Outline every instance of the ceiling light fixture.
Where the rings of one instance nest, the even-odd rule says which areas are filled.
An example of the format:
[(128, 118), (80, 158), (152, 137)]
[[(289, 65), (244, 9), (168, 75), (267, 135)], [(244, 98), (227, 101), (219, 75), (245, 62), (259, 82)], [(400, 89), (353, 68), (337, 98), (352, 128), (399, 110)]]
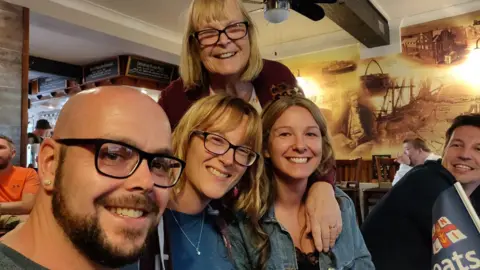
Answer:
[(284, 21), (288, 18), (290, 5), (289, 0), (266, 0), (265, 5), (264, 18), (268, 21), (275, 24), (280, 23)]

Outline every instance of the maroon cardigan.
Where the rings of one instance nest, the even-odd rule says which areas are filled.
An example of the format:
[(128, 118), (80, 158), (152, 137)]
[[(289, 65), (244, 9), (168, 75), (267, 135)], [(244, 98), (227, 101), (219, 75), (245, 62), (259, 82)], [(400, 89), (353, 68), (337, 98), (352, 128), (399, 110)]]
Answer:
[[(185, 89), (183, 82), (180, 77), (178, 79), (172, 82), (167, 88), (162, 91), (158, 102), (165, 111), (171, 123), (172, 129), (176, 126), (181, 118), (193, 103), (201, 98), (209, 95), (209, 89), (207, 88), (198, 87), (190, 89)], [(269, 60), (263, 60), (264, 64), (263, 68), (259, 75), (252, 81), (256, 93), (260, 103), (263, 107), (274, 98), (270, 90), (273, 85), (283, 83), (293, 85), (297, 84), (295, 77), (288, 68), (281, 63)]]
[[(183, 82), (180, 78), (171, 83), (166, 89), (162, 91), (161, 95), (158, 102), (165, 111), (170, 121), (173, 130), (176, 126), (181, 118), (193, 103), (201, 98), (209, 95), (209, 89), (200, 87), (189, 89), (185, 89)], [(270, 90), (273, 85), (283, 83), (291, 85), (297, 85), (296, 78), (286, 66), (278, 62), (267, 60), (263, 60), (264, 64), (263, 68), (258, 77), (252, 81), (258, 98), (260, 103), (263, 107), (274, 98)], [(146, 250), (140, 259), (140, 270), (147, 270), (154, 269), (155, 261), (155, 256), (160, 253), (158, 237), (158, 232), (152, 235), (147, 241), (147, 246)], [(335, 180), (335, 169), (332, 169), (328, 174), (318, 179), (318, 181), (324, 181), (333, 185)], [(171, 269), (171, 261), (167, 261), (167, 269)], [(167, 238), (165, 242), (167, 246), (168, 240), (168, 233), (165, 234)]]

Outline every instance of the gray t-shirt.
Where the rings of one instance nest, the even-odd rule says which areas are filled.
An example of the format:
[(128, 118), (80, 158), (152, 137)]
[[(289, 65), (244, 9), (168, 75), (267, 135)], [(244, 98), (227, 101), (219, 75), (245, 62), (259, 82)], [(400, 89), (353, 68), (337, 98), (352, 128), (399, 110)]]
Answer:
[[(1, 243), (0, 244), (0, 270), (48, 270), (48, 269), (34, 262), (15, 250)], [(138, 270), (138, 263), (133, 264), (129, 265), (120, 268), (120, 270)]]
[(25, 269), (32, 270), (46, 270), (48, 269), (34, 262), (15, 250), (1, 243), (0, 244), (0, 270), (21, 270)]

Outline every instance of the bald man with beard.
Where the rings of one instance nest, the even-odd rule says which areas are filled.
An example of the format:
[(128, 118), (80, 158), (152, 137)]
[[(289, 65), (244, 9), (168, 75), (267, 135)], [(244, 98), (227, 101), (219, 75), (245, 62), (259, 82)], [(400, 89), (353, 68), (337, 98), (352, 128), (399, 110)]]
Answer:
[(3, 237), (0, 244), (0, 269), (61, 269), (78, 270), (118, 268), (135, 262), (144, 249), (144, 244), (150, 233), (154, 231), (167, 204), (169, 188), (175, 184), (184, 166), (182, 161), (172, 156), (170, 124), (164, 112), (152, 99), (136, 90), (126, 87), (110, 86), (82, 92), (71, 98), (62, 109), (54, 131), (55, 137), (44, 140), (39, 153), (39, 173), (42, 186), (37, 196), (35, 205), (27, 222)]

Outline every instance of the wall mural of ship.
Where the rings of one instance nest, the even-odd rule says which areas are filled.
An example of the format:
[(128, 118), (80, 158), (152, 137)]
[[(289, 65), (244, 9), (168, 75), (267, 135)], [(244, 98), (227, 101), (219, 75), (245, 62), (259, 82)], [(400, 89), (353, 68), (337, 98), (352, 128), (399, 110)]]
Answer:
[(332, 62), (322, 69), (322, 73), (327, 74), (333, 74), (333, 75), (345, 73), (355, 71), (357, 67), (357, 64), (353, 61), (334, 61)]
[[(416, 85), (413, 78), (399, 77), (395, 78), (384, 72), (379, 63), (373, 58), (366, 67), (365, 75), (361, 76), (361, 80), (366, 90), (372, 97), (379, 96), (374, 102), (377, 109), (374, 111), (377, 133), (379, 137), (390, 138), (402, 137), (407, 133), (417, 133), (418, 130), (425, 127), (429, 121), (426, 121), (435, 117), (439, 95), (444, 86), (441, 82), (433, 84), (431, 79), (419, 80)], [(367, 74), (372, 62), (378, 66), (380, 73)]]

